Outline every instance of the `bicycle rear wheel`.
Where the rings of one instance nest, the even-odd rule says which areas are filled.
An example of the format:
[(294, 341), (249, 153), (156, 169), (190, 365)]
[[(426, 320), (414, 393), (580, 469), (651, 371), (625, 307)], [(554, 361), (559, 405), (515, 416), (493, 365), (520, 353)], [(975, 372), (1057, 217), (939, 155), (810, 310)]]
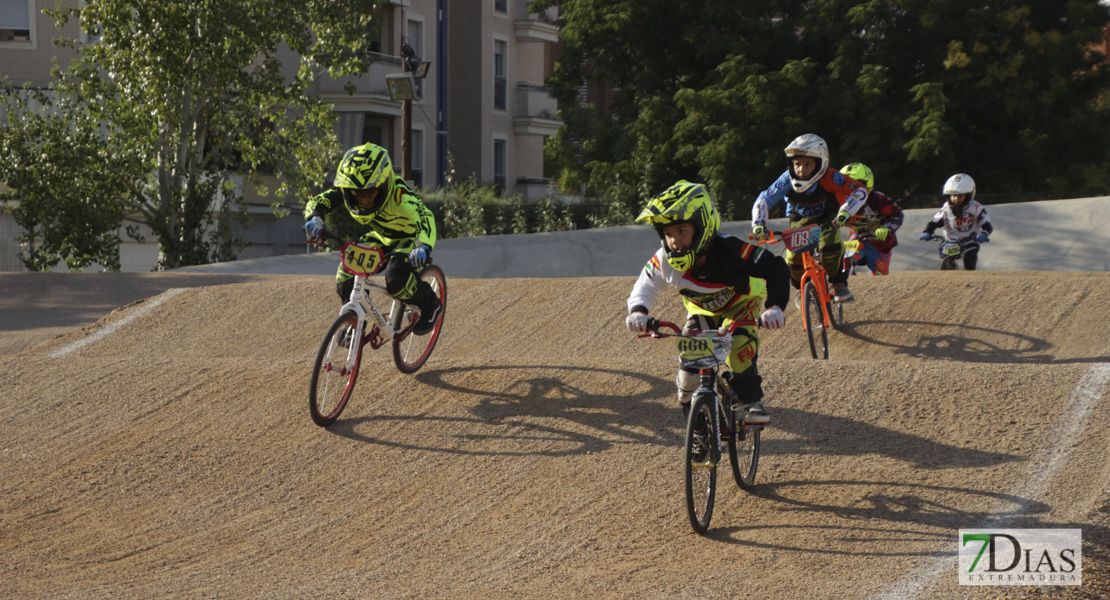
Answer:
[(684, 453), (685, 459), (685, 485), (687, 510), (690, 523), (696, 532), (703, 533), (707, 531), (714, 507), (719, 449), (717, 443), (718, 437), (714, 427), (713, 411), (715, 410), (715, 398), (707, 393), (695, 397), (692, 403), (686, 432)]
[(428, 282), (439, 299), (443, 307), (432, 331), (424, 335), (412, 334), (411, 327), (415, 320), (415, 310), (407, 309), (402, 312), (400, 323), (393, 323), (394, 329), (403, 332), (395, 336), (392, 347), (394, 359), (397, 366), (404, 373), (414, 373), (427, 361), (438, 340), (447, 308), (447, 297), (445, 277), (441, 269), (434, 265), (429, 265), (420, 274), (421, 279)]
[(355, 343), (357, 318), (354, 312), (345, 312), (330, 327), (316, 357), (310, 383), (309, 396), (309, 406), (312, 419), (318, 426), (325, 427), (333, 423), (344, 409), (352, 393), (358, 374), (361, 361), (361, 343)]
[(830, 323), (833, 329), (838, 330), (842, 328), (844, 320), (844, 303), (831, 300), (825, 304), (830, 318)]
[(745, 490), (750, 489), (754, 486), (758, 466), (760, 451), (760, 437), (763, 425), (745, 425), (741, 414), (734, 427), (734, 432), (729, 439), (729, 455), (734, 478), (738, 485)]
[(813, 281), (807, 281), (803, 289), (803, 308), (805, 316), (805, 322), (812, 358), (817, 359), (828, 359), (828, 351), (827, 334), (824, 324), (824, 319), (820, 299)]

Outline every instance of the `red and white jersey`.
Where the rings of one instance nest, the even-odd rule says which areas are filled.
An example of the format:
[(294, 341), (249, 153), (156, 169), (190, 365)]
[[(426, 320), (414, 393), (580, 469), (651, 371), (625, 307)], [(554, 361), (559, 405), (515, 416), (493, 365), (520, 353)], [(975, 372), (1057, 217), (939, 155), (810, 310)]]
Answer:
[(991, 222), (986, 210), (978, 201), (971, 200), (960, 216), (956, 216), (946, 201), (943, 206), (934, 216), (930, 224), (930, 231), (943, 226), (945, 231), (945, 239), (952, 241), (961, 241), (976, 235), (982, 230), (992, 231), (992, 226), (983, 227)]

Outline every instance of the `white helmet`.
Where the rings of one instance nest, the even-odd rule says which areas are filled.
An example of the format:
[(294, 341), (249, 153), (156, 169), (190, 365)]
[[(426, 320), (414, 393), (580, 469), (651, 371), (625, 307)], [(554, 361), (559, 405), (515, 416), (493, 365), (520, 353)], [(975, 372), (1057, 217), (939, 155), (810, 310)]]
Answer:
[(817, 168), (814, 173), (809, 179), (803, 180), (796, 178), (792, 164), (787, 168), (795, 192), (804, 192), (810, 189), (827, 171), (829, 162), (829, 154), (826, 142), (820, 137), (814, 134), (804, 134), (794, 139), (785, 149), (785, 154), (788, 159), (807, 156), (816, 158), (818, 162)]
[(971, 176), (963, 173), (958, 173), (948, 178), (943, 187), (943, 195), (947, 196), (955, 194), (970, 194), (969, 200), (975, 199), (976, 189), (975, 182)]

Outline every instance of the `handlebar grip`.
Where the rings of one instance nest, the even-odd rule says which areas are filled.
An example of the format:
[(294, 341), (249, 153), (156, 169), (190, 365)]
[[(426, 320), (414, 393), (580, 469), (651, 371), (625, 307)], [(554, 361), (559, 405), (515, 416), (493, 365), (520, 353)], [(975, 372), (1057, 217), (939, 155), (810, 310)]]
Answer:
[(658, 330), (660, 322), (659, 320), (653, 317), (649, 317), (648, 324), (647, 322), (647, 327), (650, 331), (658, 333)]

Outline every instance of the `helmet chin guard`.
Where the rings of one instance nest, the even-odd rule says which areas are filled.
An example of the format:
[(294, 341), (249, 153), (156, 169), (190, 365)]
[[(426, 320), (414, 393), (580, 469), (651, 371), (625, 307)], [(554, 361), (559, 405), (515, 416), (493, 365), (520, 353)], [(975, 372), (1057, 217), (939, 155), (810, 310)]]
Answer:
[[(669, 264), (675, 269), (686, 271), (693, 267), (696, 259), (706, 253), (712, 241), (720, 230), (720, 217), (704, 185), (680, 180), (666, 190), (650, 199), (647, 206), (636, 219), (636, 222), (647, 222), (655, 228), (660, 238)], [(687, 222), (695, 227), (691, 247), (681, 252), (673, 252), (667, 246), (663, 228)]]
[(830, 158), (826, 142), (820, 137), (814, 134), (803, 134), (792, 141), (784, 150), (786, 157), (790, 159), (801, 157), (811, 157), (816, 159), (818, 163), (814, 172), (808, 179), (800, 179), (796, 175), (792, 164), (788, 166), (788, 171), (794, 192), (805, 192), (814, 186), (824, 175), (828, 168)]

